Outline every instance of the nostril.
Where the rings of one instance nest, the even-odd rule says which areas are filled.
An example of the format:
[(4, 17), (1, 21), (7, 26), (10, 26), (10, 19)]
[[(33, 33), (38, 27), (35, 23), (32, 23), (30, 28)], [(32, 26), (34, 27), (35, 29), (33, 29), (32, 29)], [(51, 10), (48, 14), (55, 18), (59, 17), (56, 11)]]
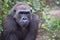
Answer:
[(27, 18), (23, 18), (23, 20), (27, 20)]

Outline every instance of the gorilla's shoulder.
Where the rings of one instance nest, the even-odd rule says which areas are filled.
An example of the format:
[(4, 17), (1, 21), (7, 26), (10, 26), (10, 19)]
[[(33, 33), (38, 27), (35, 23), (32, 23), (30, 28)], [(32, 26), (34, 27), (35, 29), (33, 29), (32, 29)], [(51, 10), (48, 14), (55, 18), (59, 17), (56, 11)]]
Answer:
[(32, 14), (33, 19), (35, 20), (39, 20), (39, 16), (36, 14)]

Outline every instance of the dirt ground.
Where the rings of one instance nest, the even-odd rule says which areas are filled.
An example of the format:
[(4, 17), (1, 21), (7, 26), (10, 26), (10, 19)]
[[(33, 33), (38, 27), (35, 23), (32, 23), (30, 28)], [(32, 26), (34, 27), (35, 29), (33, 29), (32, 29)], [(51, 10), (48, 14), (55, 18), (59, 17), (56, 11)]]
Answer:
[(42, 30), (38, 30), (38, 34), (36, 40), (49, 40), (49, 37), (48, 37), (46, 32)]
[[(48, 32), (47, 32), (43, 30), (38, 30), (38, 34), (36, 40), (50, 40), (50, 38), (48, 36)], [(57, 39), (54, 40), (60, 40), (60, 32), (57, 38)]]

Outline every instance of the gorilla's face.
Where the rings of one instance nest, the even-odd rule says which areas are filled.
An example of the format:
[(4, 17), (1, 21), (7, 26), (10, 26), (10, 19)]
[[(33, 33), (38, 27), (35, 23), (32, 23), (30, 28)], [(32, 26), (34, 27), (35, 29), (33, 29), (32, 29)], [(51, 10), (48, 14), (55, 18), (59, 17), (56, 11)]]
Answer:
[(30, 12), (31, 11), (25, 11), (27, 10), (23, 11), (19, 10), (21, 11), (17, 11), (15, 15), (16, 15), (15, 19), (18, 24), (22, 27), (27, 27), (29, 25), (31, 16), (29, 15), (31, 15)]

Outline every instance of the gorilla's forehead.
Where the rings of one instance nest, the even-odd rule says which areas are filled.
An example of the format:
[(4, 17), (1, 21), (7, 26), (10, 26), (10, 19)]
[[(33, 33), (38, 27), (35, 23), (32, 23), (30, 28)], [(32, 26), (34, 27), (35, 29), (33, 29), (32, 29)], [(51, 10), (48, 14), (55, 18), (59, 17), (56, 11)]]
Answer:
[(28, 10), (29, 12), (30, 8), (31, 7), (24, 5), (19, 5), (15, 8), (18, 10)]

